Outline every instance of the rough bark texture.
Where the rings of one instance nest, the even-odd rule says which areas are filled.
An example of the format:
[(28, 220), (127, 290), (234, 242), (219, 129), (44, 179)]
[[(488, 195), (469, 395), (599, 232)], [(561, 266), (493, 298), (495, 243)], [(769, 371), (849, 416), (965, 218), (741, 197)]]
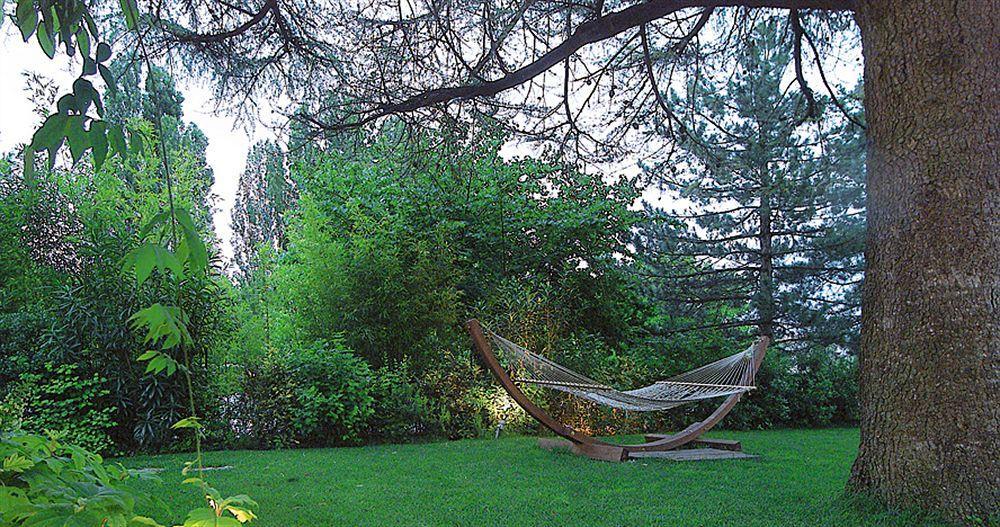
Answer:
[(917, 506), (934, 509), (961, 523), (997, 515), (1000, 502), (1000, 210), (997, 137), (1000, 122), (997, 81), (1000, 64), (997, 29), (999, 0), (931, 1), (875, 0), (861, 2), (857, 14), (864, 46), (866, 105), (869, 138), (867, 267), (862, 320), (861, 373), (861, 444), (850, 482), (851, 489), (867, 492), (895, 507)]

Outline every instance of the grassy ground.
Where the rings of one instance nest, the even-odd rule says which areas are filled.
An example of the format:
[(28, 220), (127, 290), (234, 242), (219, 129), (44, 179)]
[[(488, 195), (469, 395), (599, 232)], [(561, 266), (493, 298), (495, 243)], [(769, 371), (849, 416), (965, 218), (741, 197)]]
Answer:
[[(907, 526), (929, 523), (909, 514), (895, 515), (842, 496), (858, 441), (856, 429), (720, 432), (711, 436), (742, 440), (745, 451), (762, 456), (755, 460), (727, 460), (682, 463), (649, 459), (614, 465), (538, 449), (533, 438), (524, 437), (355, 448), (273, 451), (235, 451), (207, 453), (206, 460), (209, 465), (232, 465), (232, 469), (206, 473), (211, 483), (225, 493), (247, 493), (259, 502), (257, 525), (277, 527), (350, 525), (393, 526), (467, 525), (478, 526), (737, 526), (741, 527), (783, 525), (820, 526)], [(179, 485), (179, 468), (187, 456), (134, 457), (123, 461), (128, 467), (164, 467), (163, 484), (140, 482), (151, 491), (159, 491), (172, 508), (173, 521), (182, 521), (181, 512), (200, 504), (197, 495)]]

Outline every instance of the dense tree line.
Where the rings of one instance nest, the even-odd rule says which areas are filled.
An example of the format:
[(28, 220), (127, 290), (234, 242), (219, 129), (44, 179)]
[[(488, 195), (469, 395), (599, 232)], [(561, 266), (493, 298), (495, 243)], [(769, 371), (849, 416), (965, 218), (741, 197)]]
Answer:
[[(219, 266), (203, 283), (188, 284), (195, 373), (204, 389), (197, 393), (199, 412), (212, 420), (208, 439), (217, 446), (271, 447), (477, 436), (504, 422), (508, 430), (536, 428), (477, 365), (462, 324), (475, 316), (507, 336), (619, 387), (643, 384), (711, 360), (747, 343), (760, 328), (743, 322), (760, 309), (753, 302), (757, 281), (744, 276), (706, 281), (682, 279), (728, 268), (706, 265), (692, 231), (735, 228), (719, 213), (712, 224), (698, 224), (653, 208), (637, 209), (637, 181), (588, 173), (554, 159), (507, 159), (499, 154), (507, 136), (489, 127), (412, 135), (401, 123), (389, 123), (372, 142), (353, 139), (285, 146), (270, 141), (252, 147), (233, 212), (235, 276), (230, 279)], [(176, 438), (168, 426), (183, 414), (184, 386), (149, 371), (131, 358), (143, 344), (127, 324), (130, 313), (167, 293), (155, 278), (140, 288), (116, 264), (140, 241), (139, 228), (166, 196), (149, 151), (137, 150), (96, 170), (88, 165), (42, 171), (30, 184), (12, 162), (5, 165), (2, 196), (5, 261), (3, 323), (5, 362), (0, 378), (6, 421), (37, 430), (56, 427), (98, 449), (159, 450)], [(773, 350), (760, 375), (761, 386), (728, 421), (734, 427), (852, 423), (856, 417), (855, 359), (847, 352), (853, 335), (849, 325), (802, 345), (794, 356)], [(193, 212), (209, 235), (212, 176), (204, 161), (206, 142), (195, 126), (184, 122), (174, 82), (159, 69), (143, 83), (123, 69), (124, 91), (108, 98), (111, 116), (157, 141), (147, 119), (160, 113), (175, 172), (174, 198)], [(789, 134), (772, 140), (782, 148), (744, 159), (740, 142), (728, 150), (692, 128), (687, 173), (677, 176), (711, 183), (685, 194), (696, 206), (723, 172), (711, 163), (725, 158), (725, 174), (761, 174), (755, 159), (799, 155), (806, 160), (787, 169), (769, 168), (788, 181), (771, 192), (776, 209), (798, 210), (818, 193), (797, 190), (856, 174), (849, 165), (834, 170), (813, 159), (815, 145), (788, 143)], [(704, 408), (657, 415), (621, 415), (540, 390), (535, 394), (566, 421), (599, 432), (673, 428), (697, 417)], [(735, 122), (781, 110), (773, 98), (788, 56), (764, 33), (754, 67), (771, 66), (776, 73), (757, 82), (759, 97), (749, 101)], [(856, 193), (842, 192), (804, 206), (816, 211), (857, 207)], [(678, 310), (679, 290), (703, 299), (728, 285), (740, 294)], [(772, 279), (790, 296), (799, 283), (778, 273)], [(761, 188), (725, 199), (757, 204)], [(784, 251), (811, 250), (813, 241), (790, 239)], [(57, 416), (46, 409), (46, 399), (66, 400)], [(821, 138), (837, 145), (847, 137), (833, 133)], [(94, 425), (77, 430), (64, 424), (83, 420)]]

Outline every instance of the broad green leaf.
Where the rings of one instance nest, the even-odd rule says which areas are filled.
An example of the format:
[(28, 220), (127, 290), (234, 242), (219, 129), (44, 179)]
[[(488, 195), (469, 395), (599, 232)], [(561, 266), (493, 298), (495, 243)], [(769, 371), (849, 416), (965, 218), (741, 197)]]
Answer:
[(108, 89), (113, 92), (117, 90), (117, 85), (116, 80), (112, 72), (106, 65), (100, 64), (97, 68)]
[(152, 219), (143, 226), (139, 233), (140, 239), (145, 239), (148, 234), (153, 231), (156, 227), (164, 223), (170, 216), (169, 210), (163, 210), (155, 215)]
[(157, 268), (160, 272), (165, 274), (168, 270), (174, 273), (174, 276), (179, 280), (184, 279), (183, 266), (174, 254), (170, 252), (167, 248), (158, 245), (153, 247), (156, 254), (156, 264)]
[(164, 527), (154, 520), (150, 518), (143, 516), (135, 516), (129, 520), (127, 526), (130, 527)]
[(97, 25), (89, 11), (90, 10), (83, 10), (83, 17), (86, 23), (88, 31), (93, 38), (97, 39), (99, 34)]
[(91, 103), (95, 104), (98, 114), (103, 116), (104, 110), (100, 95), (93, 85), (90, 81), (81, 77), (76, 79), (73, 84), (73, 91), (78, 100), (78, 108), (81, 113), (85, 113)]
[(199, 429), (204, 427), (200, 424), (200, 419), (196, 417), (187, 417), (175, 423), (170, 427), (173, 429), (179, 429), (188, 428)]
[(89, 134), (84, 127), (84, 121), (85, 117), (82, 115), (74, 115), (69, 117), (67, 124), (66, 136), (74, 164), (81, 158), (86, 150), (90, 148)]
[(104, 42), (100, 42), (97, 47), (97, 51), (96, 58), (97, 62), (105, 62), (110, 58), (111, 54), (111, 49), (108, 44)]
[(126, 23), (127, 29), (133, 30), (137, 28), (138, 22), (138, 9), (135, 0), (120, 0), (120, 4)]
[(95, 121), (91, 122), (90, 135), (92, 146), (92, 151), (95, 169), (100, 170), (100, 169), (107, 157), (109, 147), (107, 135), (107, 121)]
[(156, 253), (153, 245), (149, 243), (145, 243), (136, 249), (135, 256), (134, 270), (137, 281), (137, 283), (140, 287), (148, 278), (156, 264)]
[(6, 16), (4, 15), (4, 11), (6, 0), (0, 0), (0, 28), (1, 30), (6, 20)]
[(139, 356), (136, 360), (142, 361), (146, 361), (151, 359), (157, 356), (161, 352), (154, 350), (148, 350)]
[(86, 28), (81, 26), (77, 31), (75, 35), (77, 44), (79, 47), (81, 54), (85, 57), (89, 57), (91, 49), (90, 48), (90, 37), (88, 33)]
[(55, 46), (53, 37), (50, 33), (47, 24), (43, 23), (38, 25), (36, 38), (41, 48), (50, 59), (55, 57)]
[(121, 126), (113, 125), (108, 128), (108, 141), (112, 152), (123, 157), (123, 158), (127, 156), (127, 151), (125, 135)]
[(67, 122), (69, 116), (61, 113), (57, 113), (49, 116), (40, 128), (34, 134), (32, 138), (31, 146), (35, 151), (40, 150), (48, 150), (57, 149), (61, 145), (66, 133)]
[(38, 17), (33, 0), (18, 0), (15, 16), (24, 41), (27, 42), (35, 31), (38, 24)]

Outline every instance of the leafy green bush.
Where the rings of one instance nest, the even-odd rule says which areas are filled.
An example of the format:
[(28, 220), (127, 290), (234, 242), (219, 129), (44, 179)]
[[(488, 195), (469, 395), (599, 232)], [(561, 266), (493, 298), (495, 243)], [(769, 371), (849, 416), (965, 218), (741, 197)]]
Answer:
[(352, 354), (338, 338), (329, 342), (307, 345), (293, 353), (287, 359), (288, 368), (295, 385), (296, 406), (292, 408), (293, 428), (299, 441), (304, 445), (355, 444), (362, 440), (367, 422), (373, 411), (373, 400), (370, 393), (372, 373), (367, 363)]
[(153, 520), (136, 515), (135, 508), (150, 504), (151, 499), (131, 492), (125, 484), (126, 479), (138, 475), (118, 465), (105, 464), (101, 457), (82, 448), (65, 444), (55, 439), (25, 433), (0, 438), (0, 526), (58, 525), (91, 526), (116, 525), (126, 526), (157, 525)]
[(254, 448), (283, 448), (293, 446), (297, 440), (293, 429), (294, 409), (297, 403), (296, 385), (284, 363), (269, 357), (253, 365), (248, 365), (240, 380), (241, 393), (233, 394), (230, 410), (226, 416), (235, 429), (236, 445)]
[(95, 452), (110, 451), (114, 446), (109, 433), (116, 426), (113, 418), (114, 408), (107, 402), (110, 392), (106, 385), (106, 380), (96, 373), (91, 375), (80, 375), (76, 364), (56, 365), (47, 362), (41, 372), (22, 374), (19, 382), (9, 396), (13, 403), (22, 407), (21, 426), (26, 431), (38, 433), (51, 433)]
[(724, 425), (730, 428), (767, 428), (775, 426), (798, 426), (807, 427), (856, 424), (858, 419), (857, 384), (857, 357), (822, 348), (806, 350), (796, 355), (785, 355), (779, 350), (771, 348), (757, 376), (758, 389), (748, 394), (726, 419)]
[[(163, 509), (163, 502), (155, 497), (135, 492), (128, 484), (131, 478), (151, 478), (143, 472), (125, 469), (122, 465), (105, 463), (102, 457), (83, 448), (62, 442), (56, 438), (22, 433), (0, 435), (0, 527), (59, 526), (99, 527), (110, 526), (133, 527), (163, 527), (151, 518), (136, 514), (137, 510)], [(190, 478), (187, 483), (193, 483), (206, 498), (209, 506), (192, 509), (183, 524), (190, 527), (200, 526), (237, 527), (256, 518), (251, 509), (257, 504), (244, 495), (225, 497), (198, 478)]]
[(402, 365), (395, 367), (386, 366), (374, 371), (371, 393), (374, 403), (373, 413), (369, 421), (368, 435), (373, 440), (385, 442), (398, 442), (429, 434), (435, 429), (429, 402), (412, 378), (412, 373), (409, 367)]

